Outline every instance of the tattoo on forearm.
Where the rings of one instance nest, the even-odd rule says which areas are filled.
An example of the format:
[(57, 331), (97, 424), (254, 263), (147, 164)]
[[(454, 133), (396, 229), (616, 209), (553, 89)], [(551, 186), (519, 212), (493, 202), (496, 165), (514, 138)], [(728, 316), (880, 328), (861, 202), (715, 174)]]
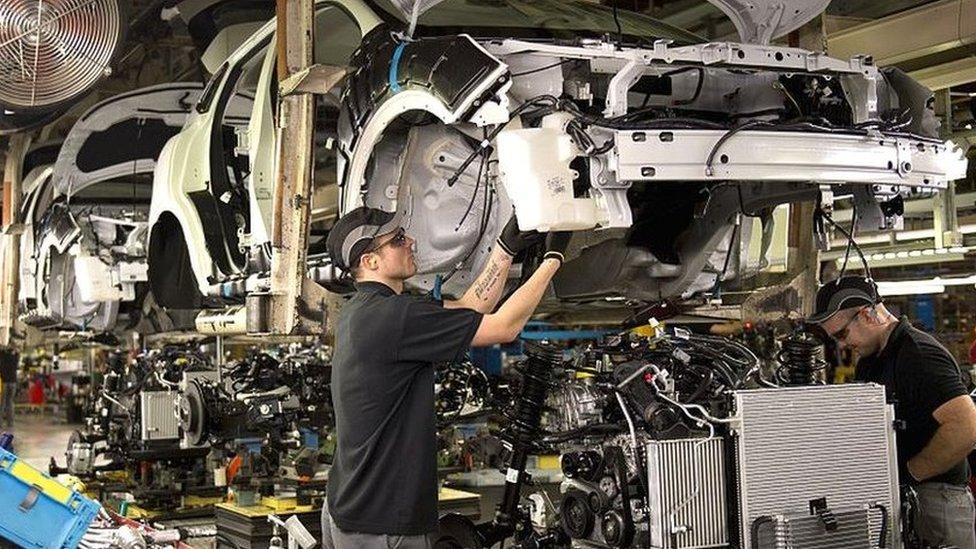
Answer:
[(476, 281), (474, 285), (474, 292), (476, 297), (482, 301), (486, 301), (490, 298), (491, 290), (502, 274), (502, 268), (498, 261), (493, 259), (485, 271)]

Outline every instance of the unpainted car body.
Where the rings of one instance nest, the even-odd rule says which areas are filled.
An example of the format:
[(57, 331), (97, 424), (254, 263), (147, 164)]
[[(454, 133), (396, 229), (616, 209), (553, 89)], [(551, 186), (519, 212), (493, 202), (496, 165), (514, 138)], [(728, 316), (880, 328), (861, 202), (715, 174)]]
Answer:
[(20, 217), (26, 228), (21, 241), (21, 280), (19, 294), (22, 321), (37, 327), (109, 331), (115, 328), (119, 313), (141, 309), (146, 292), (147, 270), (145, 247), (152, 171), (164, 143), (178, 132), (202, 88), (197, 83), (155, 85), (107, 99), (88, 110), (73, 126), (62, 145), (54, 163), (35, 167), (25, 178), (25, 193)]
[[(258, 288), (270, 265), (270, 231), (276, 154), (277, 78), (275, 74), (275, 25), (271, 20), (246, 41), (216, 70), (181, 133), (170, 141), (163, 150), (156, 173), (150, 215), (150, 283), (157, 301), (170, 308), (191, 308), (238, 301), (248, 292)], [(365, 4), (356, 0), (317, 3), (315, 60), (320, 63), (343, 64), (359, 44), (362, 28), (369, 29), (380, 23)], [(334, 159), (331, 170), (318, 169), (320, 194), (313, 198), (313, 206), (335, 212)], [(330, 136), (327, 127), (315, 137), (319, 143), (318, 168), (330, 164), (328, 150), (321, 146)], [(337, 116), (336, 100), (325, 96), (320, 102), (320, 111), (326, 120)], [(313, 241), (321, 248), (322, 235), (313, 233)], [(333, 197), (321, 199), (323, 192)]]

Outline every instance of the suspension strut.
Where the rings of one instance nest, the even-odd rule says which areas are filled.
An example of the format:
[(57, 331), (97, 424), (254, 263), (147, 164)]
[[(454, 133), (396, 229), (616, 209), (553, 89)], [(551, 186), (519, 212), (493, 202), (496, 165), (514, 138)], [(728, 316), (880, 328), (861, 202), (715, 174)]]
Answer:
[(510, 424), (504, 436), (512, 446), (506, 474), (506, 482), (501, 504), (493, 521), (479, 526), (480, 533), (485, 542), (485, 546), (491, 546), (516, 533), (522, 520), (518, 508), (522, 487), (529, 479), (525, 471), (527, 459), (534, 449), (540, 434), (541, 416), (551, 383), (553, 369), (562, 363), (561, 349), (546, 342), (535, 343), (525, 342), (526, 359), (521, 369), (522, 383), (513, 413), (507, 414)]
[(792, 386), (812, 385), (819, 383), (818, 373), (826, 368), (823, 345), (813, 336), (806, 332), (796, 332), (787, 337), (782, 344), (782, 349), (778, 355), (778, 359), (781, 365), (777, 372), (777, 376), (781, 384)]

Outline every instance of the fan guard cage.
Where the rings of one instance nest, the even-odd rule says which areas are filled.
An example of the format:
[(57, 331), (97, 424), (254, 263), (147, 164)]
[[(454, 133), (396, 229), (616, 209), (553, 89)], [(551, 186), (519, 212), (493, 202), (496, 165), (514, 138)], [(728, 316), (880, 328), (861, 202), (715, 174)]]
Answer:
[(110, 73), (110, 62), (121, 40), (122, 14), (118, 0), (1, 0), (0, 5), (0, 104), (9, 109), (49, 109), (78, 97), (104, 76)]

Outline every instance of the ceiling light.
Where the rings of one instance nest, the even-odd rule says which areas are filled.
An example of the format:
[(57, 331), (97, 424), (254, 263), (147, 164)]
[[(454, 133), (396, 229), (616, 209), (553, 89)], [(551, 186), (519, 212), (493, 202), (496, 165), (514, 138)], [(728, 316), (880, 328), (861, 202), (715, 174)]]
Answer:
[(877, 281), (880, 295), (885, 296), (908, 295), (939, 294), (944, 293), (947, 286), (956, 286), (976, 284), (976, 275), (972, 275), (965, 277), (944, 278), (937, 276), (929, 279), (894, 281)]
[(878, 282), (878, 291), (881, 296), (915, 295), (936, 294), (940, 294), (945, 292), (945, 286), (940, 284), (933, 283), (929, 283), (922, 281), (900, 281), (898, 282)]

